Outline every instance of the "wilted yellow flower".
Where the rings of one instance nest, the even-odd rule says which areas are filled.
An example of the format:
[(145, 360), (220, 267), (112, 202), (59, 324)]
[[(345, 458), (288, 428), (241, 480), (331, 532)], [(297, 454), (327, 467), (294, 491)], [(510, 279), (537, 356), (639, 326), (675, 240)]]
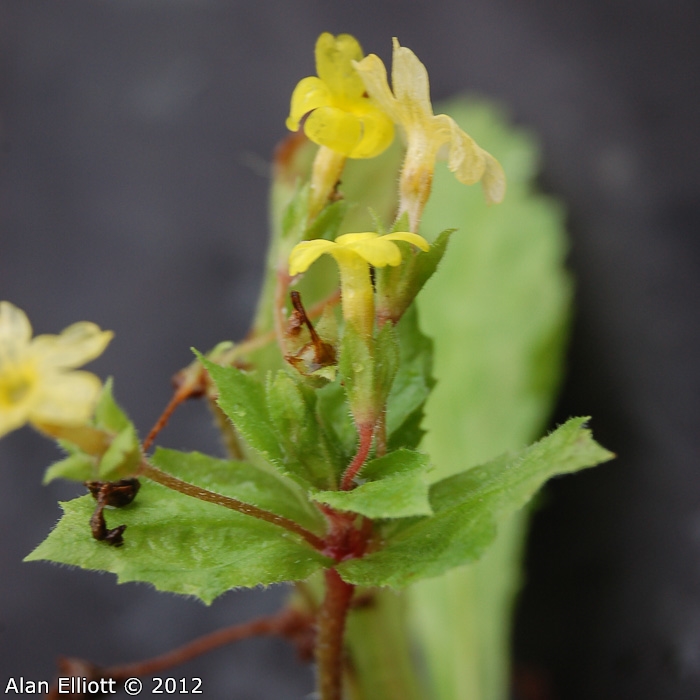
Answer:
[(315, 49), (317, 76), (306, 77), (298, 83), (292, 95), (290, 111), (286, 124), (291, 131), (297, 131), (302, 120), (306, 115), (303, 130), (311, 141), (350, 158), (370, 158), (378, 155), (392, 143), (394, 131), (392, 121), (367, 97), (364, 84), (352, 64), (362, 59), (363, 53), (361, 47), (355, 38), (347, 34), (341, 34), (335, 37), (329, 33), (323, 33), (318, 38)]
[(73, 369), (99, 356), (114, 335), (109, 331), (102, 331), (94, 324), (85, 321), (71, 325), (59, 335), (41, 335), (31, 339), (32, 329), (25, 313), (10, 303), (3, 300), (0, 304), (0, 436), (20, 427), (26, 423), (71, 426), (83, 424), (89, 420), (101, 388), (101, 382), (94, 374)]
[(370, 273), (370, 265), (375, 267), (398, 266), (402, 259), (401, 250), (393, 241), (404, 241), (412, 244), (424, 251), (429, 250), (429, 244), (422, 236), (409, 232), (397, 232), (381, 236), (373, 232), (343, 234), (334, 241), (319, 239), (299, 243), (292, 250), (289, 261), (289, 275), (295, 275), (306, 271), (321, 255), (328, 253), (334, 257), (339, 266), (343, 314), (346, 321), (354, 323), (359, 331), (367, 336), (371, 335), (374, 321), (374, 299)]
[(426, 68), (410, 49), (403, 47), (394, 39), (392, 74), (393, 93), (389, 86), (386, 69), (380, 58), (372, 54), (354, 64), (370, 96), (393, 121), (404, 129), (407, 141), (407, 151), (400, 182), (400, 214), (408, 212), (410, 225), (415, 230), (430, 192), (436, 158), (445, 148), (449, 168), (460, 182), (469, 185), (481, 181), (487, 203), (501, 202), (505, 193), (505, 175), (498, 161), (484, 150), (447, 115), (434, 115), (429, 92), (429, 81)]

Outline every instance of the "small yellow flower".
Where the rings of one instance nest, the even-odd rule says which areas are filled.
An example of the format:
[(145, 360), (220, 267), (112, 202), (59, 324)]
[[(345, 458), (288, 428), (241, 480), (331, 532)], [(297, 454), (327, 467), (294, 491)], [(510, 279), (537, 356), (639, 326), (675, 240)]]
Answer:
[(112, 332), (102, 331), (95, 324), (84, 322), (71, 325), (59, 335), (40, 335), (31, 340), (32, 328), (24, 312), (3, 300), (0, 304), (0, 436), (20, 427), (28, 422), (38, 426), (43, 424), (72, 426), (86, 423), (90, 417), (101, 388), (101, 381), (91, 373), (71, 370), (99, 356), (113, 336)]
[(315, 51), (317, 77), (311, 76), (300, 81), (293, 92), (289, 116), (285, 123), (290, 131), (297, 131), (302, 119), (307, 116), (303, 129), (311, 141), (350, 158), (372, 158), (384, 151), (392, 143), (394, 131), (392, 121), (367, 97), (364, 84), (352, 64), (363, 57), (362, 49), (355, 38), (347, 34), (341, 34), (336, 37), (328, 33), (322, 33), (317, 41)]
[(410, 49), (403, 47), (394, 38), (392, 73), (393, 93), (389, 86), (386, 69), (380, 58), (372, 54), (354, 64), (370, 96), (393, 121), (404, 129), (407, 141), (407, 152), (400, 184), (401, 203), (399, 213), (408, 212), (411, 227), (416, 229), (424, 206), (429, 196), (435, 161), (439, 154), (446, 149), (448, 166), (460, 182), (469, 185), (481, 181), (487, 203), (501, 202), (505, 193), (505, 175), (498, 161), (484, 150), (447, 115), (434, 115), (430, 98), (428, 73), (425, 67)]
[(346, 322), (354, 323), (359, 331), (367, 336), (371, 335), (374, 322), (374, 299), (370, 273), (370, 265), (375, 267), (398, 266), (402, 259), (401, 251), (394, 241), (404, 241), (412, 244), (424, 251), (429, 250), (429, 244), (422, 236), (409, 232), (397, 232), (381, 236), (372, 232), (343, 234), (334, 241), (319, 239), (302, 242), (296, 245), (290, 254), (289, 265), (289, 272), (292, 276), (306, 271), (321, 255), (328, 253), (334, 257), (339, 266), (343, 312)]

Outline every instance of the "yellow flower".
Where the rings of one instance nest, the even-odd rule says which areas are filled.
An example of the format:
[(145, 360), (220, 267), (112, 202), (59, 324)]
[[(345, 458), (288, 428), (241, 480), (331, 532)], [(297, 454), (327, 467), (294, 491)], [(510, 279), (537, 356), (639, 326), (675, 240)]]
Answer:
[(91, 373), (71, 370), (99, 356), (113, 336), (112, 332), (102, 331), (95, 324), (84, 322), (71, 325), (59, 335), (40, 335), (31, 340), (32, 328), (24, 312), (3, 300), (0, 304), (0, 436), (20, 427), (27, 422), (39, 426), (43, 424), (72, 426), (86, 423), (90, 417), (101, 388), (101, 381)]
[(355, 38), (347, 34), (341, 34), (336, 37), (328, 33), (322, 33), (317, 41), (315, 51), (317, 76), (306, 77), (298, 83), (292, 95), (290, 111), (286, 124), (291, 131), (297, 131), (302, 119), (308, 114), (303, 128), (309, 140), (350, 158), (372, 158), (384, 151), (392, 143), (394, 131), (392, 121), (366, 96), (364, 84), (351, 64), (363, 58), (362, 49)]
[(430, 99), (428, 74), (425, 67), (410, 49), (403, 47), (394, 38), (392, 73), (393, 93), (389, 86), (386, 69), (380, 58), (372, 54), (354, 64), (370, 96), (393, 121), (404, 129), (407, 141), (407, 152), (400, 183), (400, 204), (399, 215), (408, 211), (411, 228), (416, 229), (430, 192), (435, 161), (441, 151), (446, 149), (448, 166), (460, 182), (469, 185), (481, 181), (487, 203), (501, 202), (505, 193), (505, 175), (498, 161), (484, 150), (447, 115), (434, 115)]
[(339, 266), (343, 312), (346, 322), (354, 323), (359, 331), (366, 336), (371, 335), (374, 322), (374, 299), (370, 273), (370, 265), (375, 267), (398, 266), (402, 259), (401, 249), (393, 241), (404, 241), (412, 244), (424, 251), (429, 250), (429, 244), (422, 236), (409, 232), (397, 232), (381, 236), (372, 232), (343, 234), (334, 241), (319, 239), (298, 243), (290, 254), (289, 265), (289, 272), (292, 276), (306, 271), (321, 255), (328, 253), (334, 257)]

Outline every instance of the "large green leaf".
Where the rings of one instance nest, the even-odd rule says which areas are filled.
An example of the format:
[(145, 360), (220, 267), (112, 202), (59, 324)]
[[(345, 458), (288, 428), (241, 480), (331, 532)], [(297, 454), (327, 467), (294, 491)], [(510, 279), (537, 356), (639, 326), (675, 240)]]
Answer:
[(434, 484), (429, 495), (434, 516), (409, 520), (386, 538), (383, 548), (360, 559), (344, 562), (338, 569), (345, 580), (359, 585), (403, 587), (420, 579), (438, 575), (449, 569), (478, 559), (495, 539), (499, 522), (505, 521), (527, 503), (546, 480), (556, 474), (564, 474), (595, 465), (611, 458), (611, 454), (599, 446), (583, 426), (585, 419), (570, 420), (552, 434), (516, 455), (505, 455), (486, 464), (455, 475)]
[[(62, 504), (64, 515), (47, 539), (28, 556), (26, 560), (47, 560), (93, 570), (109, 571), (116, 574), (120, 583), (138, 581), (150, 583), (160, 590), (195, 596), (207, 603), (231, 588), (264, 585), (278, 582), (304, 579), (327, 564), (327, 560), (292, 534), (274, 525), (220, 506), (183, 495), (155, 483), (145, 482), (131, 505), (106, 512), (109, 527), (122, 524), (127, 526), (122, 547), (113, 547), (93, 539), (88, 524), (96, 503), (89, 495)], [(223, 493), (225, 486), (215, 490)]]
[[(465, 465), (482, 463), (506, 451), (519, 449), (541, 435), (554, 400), (561, 369), (572, 284), (563, 266), (567, 245), (562, 204), (537, 192), (538, 148), (533, 135), (511, 125), (503, 111), (486, 101), (457, 99), (438, 108), (454, 117), (461, 126), (502, 163), (509, 183), (504, 203), (487, 208), (479, 186), (465, 187), (440, 163), (436, 169), (432, 196), (423, 218), (422, 232), (427, 236), (449, 227), (457, 227), (438, 271), (417, 299), (424, 331), (435, 340), (434, 374), (438, 382), (427, 404), (424, 426), (429, 432), (420, 447), (430, 454), (436, 470), (430, 475), (437, 480), (462, 470)], [(519, 581), (519, 560), (527, 518), (524, 512), (502, 525), (497, 539), (480, 561), (419, 583), (408, 590), (415, 637), (427, 660), (434, 700), (505, 700), (509, 695), (510, 612)]]

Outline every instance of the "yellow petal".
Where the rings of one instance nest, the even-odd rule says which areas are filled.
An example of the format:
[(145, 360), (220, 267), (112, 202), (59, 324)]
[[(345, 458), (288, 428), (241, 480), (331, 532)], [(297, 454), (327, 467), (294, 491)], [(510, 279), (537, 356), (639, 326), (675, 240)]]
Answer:
[(360, 141), (349, 155), (352, 158), (372, 158), (383, 152), (392, 143), (394, 135), (394, 127), (392, 122), (386, 114), (370, 105), (369, 109), (360, 116), (362, 135)]
[(422, 251), (427, 252), (430, 247), (429, 243), (421, 236), (417, 234), (409, 232), (395, 232), (382, 237), (386, 240), (399, 240), (407, 242), (414, 245), (422, 250)]
[(342, 247), (345, 249), (354, 252), (367, 262), (375, 267), (396, 266), (400, 264), (401, 260), (401, 252), (396, 244), (386, 239), (386, 237), (375, 237), (374, 239), (362, 240), (358, 240), (347, 244)]
[(386, 69), (384, 64), (378, 56), (370, 54), (361, 61), (355, 63), (354, 65), (363, 82), (368, 93), (382, 111), (386, 113), (394, 123), (403, 123), (403, 113), (401, 105), (397, 102), (389, 87)]
[(362, 126), (358, 117), (348, 112), (335, 107), (319, 107), (311, 113), (304, 124), (304, 131), (310, 140), (320, 145), (325, 146), (338, 153), (347, 156), (355, 149), (362, 137)]
[(305, 241), (298, 244), (291, 250), (289, 261), (289, 274), (293, 276), (305, 272), (319, 257), (325, 253), (331, 252), (336, 247), (336, 243), (322, 239), (317, 239), (309, 241)]
[(23, 350), (29, 342), (32, 333), (32, 329), (29, 321), (25, 313), (20, 309), (9, 302), (3, 300), (0, 304), (0, 363), (9, 359), (17, 357)]
[(0, 410), (0, 438), (10, 432), (23, 426), (28, 421), (28, 405), (24, 404), (20, 404), (11, 408)]
[(485, 198), (488, 204), (496, 204), (502, 202), (505, 196), (506, 188), (506, 176), (499, 162), (489, 153), (484, 151), (486, 162), (486, 168), (482, 180), (482, 186)]
[(20, 427), (26, 422), (35, 398), (38, 376), (35, 365), (30, 361), (4, 363), (0, 371), (0, 436)]
[(411, 121), (418, 123), (429, 119), (434, 116), (430, 99), (428, 74), (424, 65), (410, 49), (400, 46), (398, 41), (395, 37), (393, 41), (392, 78), (393, 92), (397, 101), (409, 112)]
[(286, 121), (287, 128), (291, 131), (298, 131), (299, 124), (303, 117), (313, 110), (319, 107), (330, 104), (332, 98), (329, 90), (325, 83), (315, 76), (305, 78), (298, 83), (294, 90), (292, 95), (289, 116)]
[(66, 373), (51, 373), (42, 377), (37, 389), (37, 394), (29, 418), (30, 422), (64, 425), (79, 425), (89, 421), (101, 389), (101, 382), (96, 376), (88, 372), (73, 371)]
[(359, 233), (354, 233), (342, 234), (335, 239), (336, 244), (342, 247), (348, 246), (358, 242), (372, 240), (378, 237), (380, 235), (374, 232), (363, 232)]
[(114, 335), (111, 331), (103, 331), (96, 324), (88, 322), (78, 322), (64, 329), (60, 335), (42, 335), (35, 338), (29, 350), (30, 355), (45, 367), (64, 368), (73, 368), (83, 365), (101, 355)]
[(364, 91), (364, 84), (357, 74), (353, 67), (352, 62), (361, 60), (363, 56), (363, 51), (358, 41), (352, 36), (348, 34), (341, 34), (335, 37), (329, 33), (323, 33), (318, 38), (315, 49), (317, 75), (335, 95), (343, 96), (350, 100), (360, 99)]
[(485, 168), (485, 151), (479, 147), (473, 139), (460, 128), (453, 119), (445, 115), (440, 115), (434, 119), (441, 122), (444, 127), (449, 128), (450, 135), (448, 161), (448, 167), (455, 175), (458, 180), (464, 184), (469, 185), (476, 183), (481, 179)]

